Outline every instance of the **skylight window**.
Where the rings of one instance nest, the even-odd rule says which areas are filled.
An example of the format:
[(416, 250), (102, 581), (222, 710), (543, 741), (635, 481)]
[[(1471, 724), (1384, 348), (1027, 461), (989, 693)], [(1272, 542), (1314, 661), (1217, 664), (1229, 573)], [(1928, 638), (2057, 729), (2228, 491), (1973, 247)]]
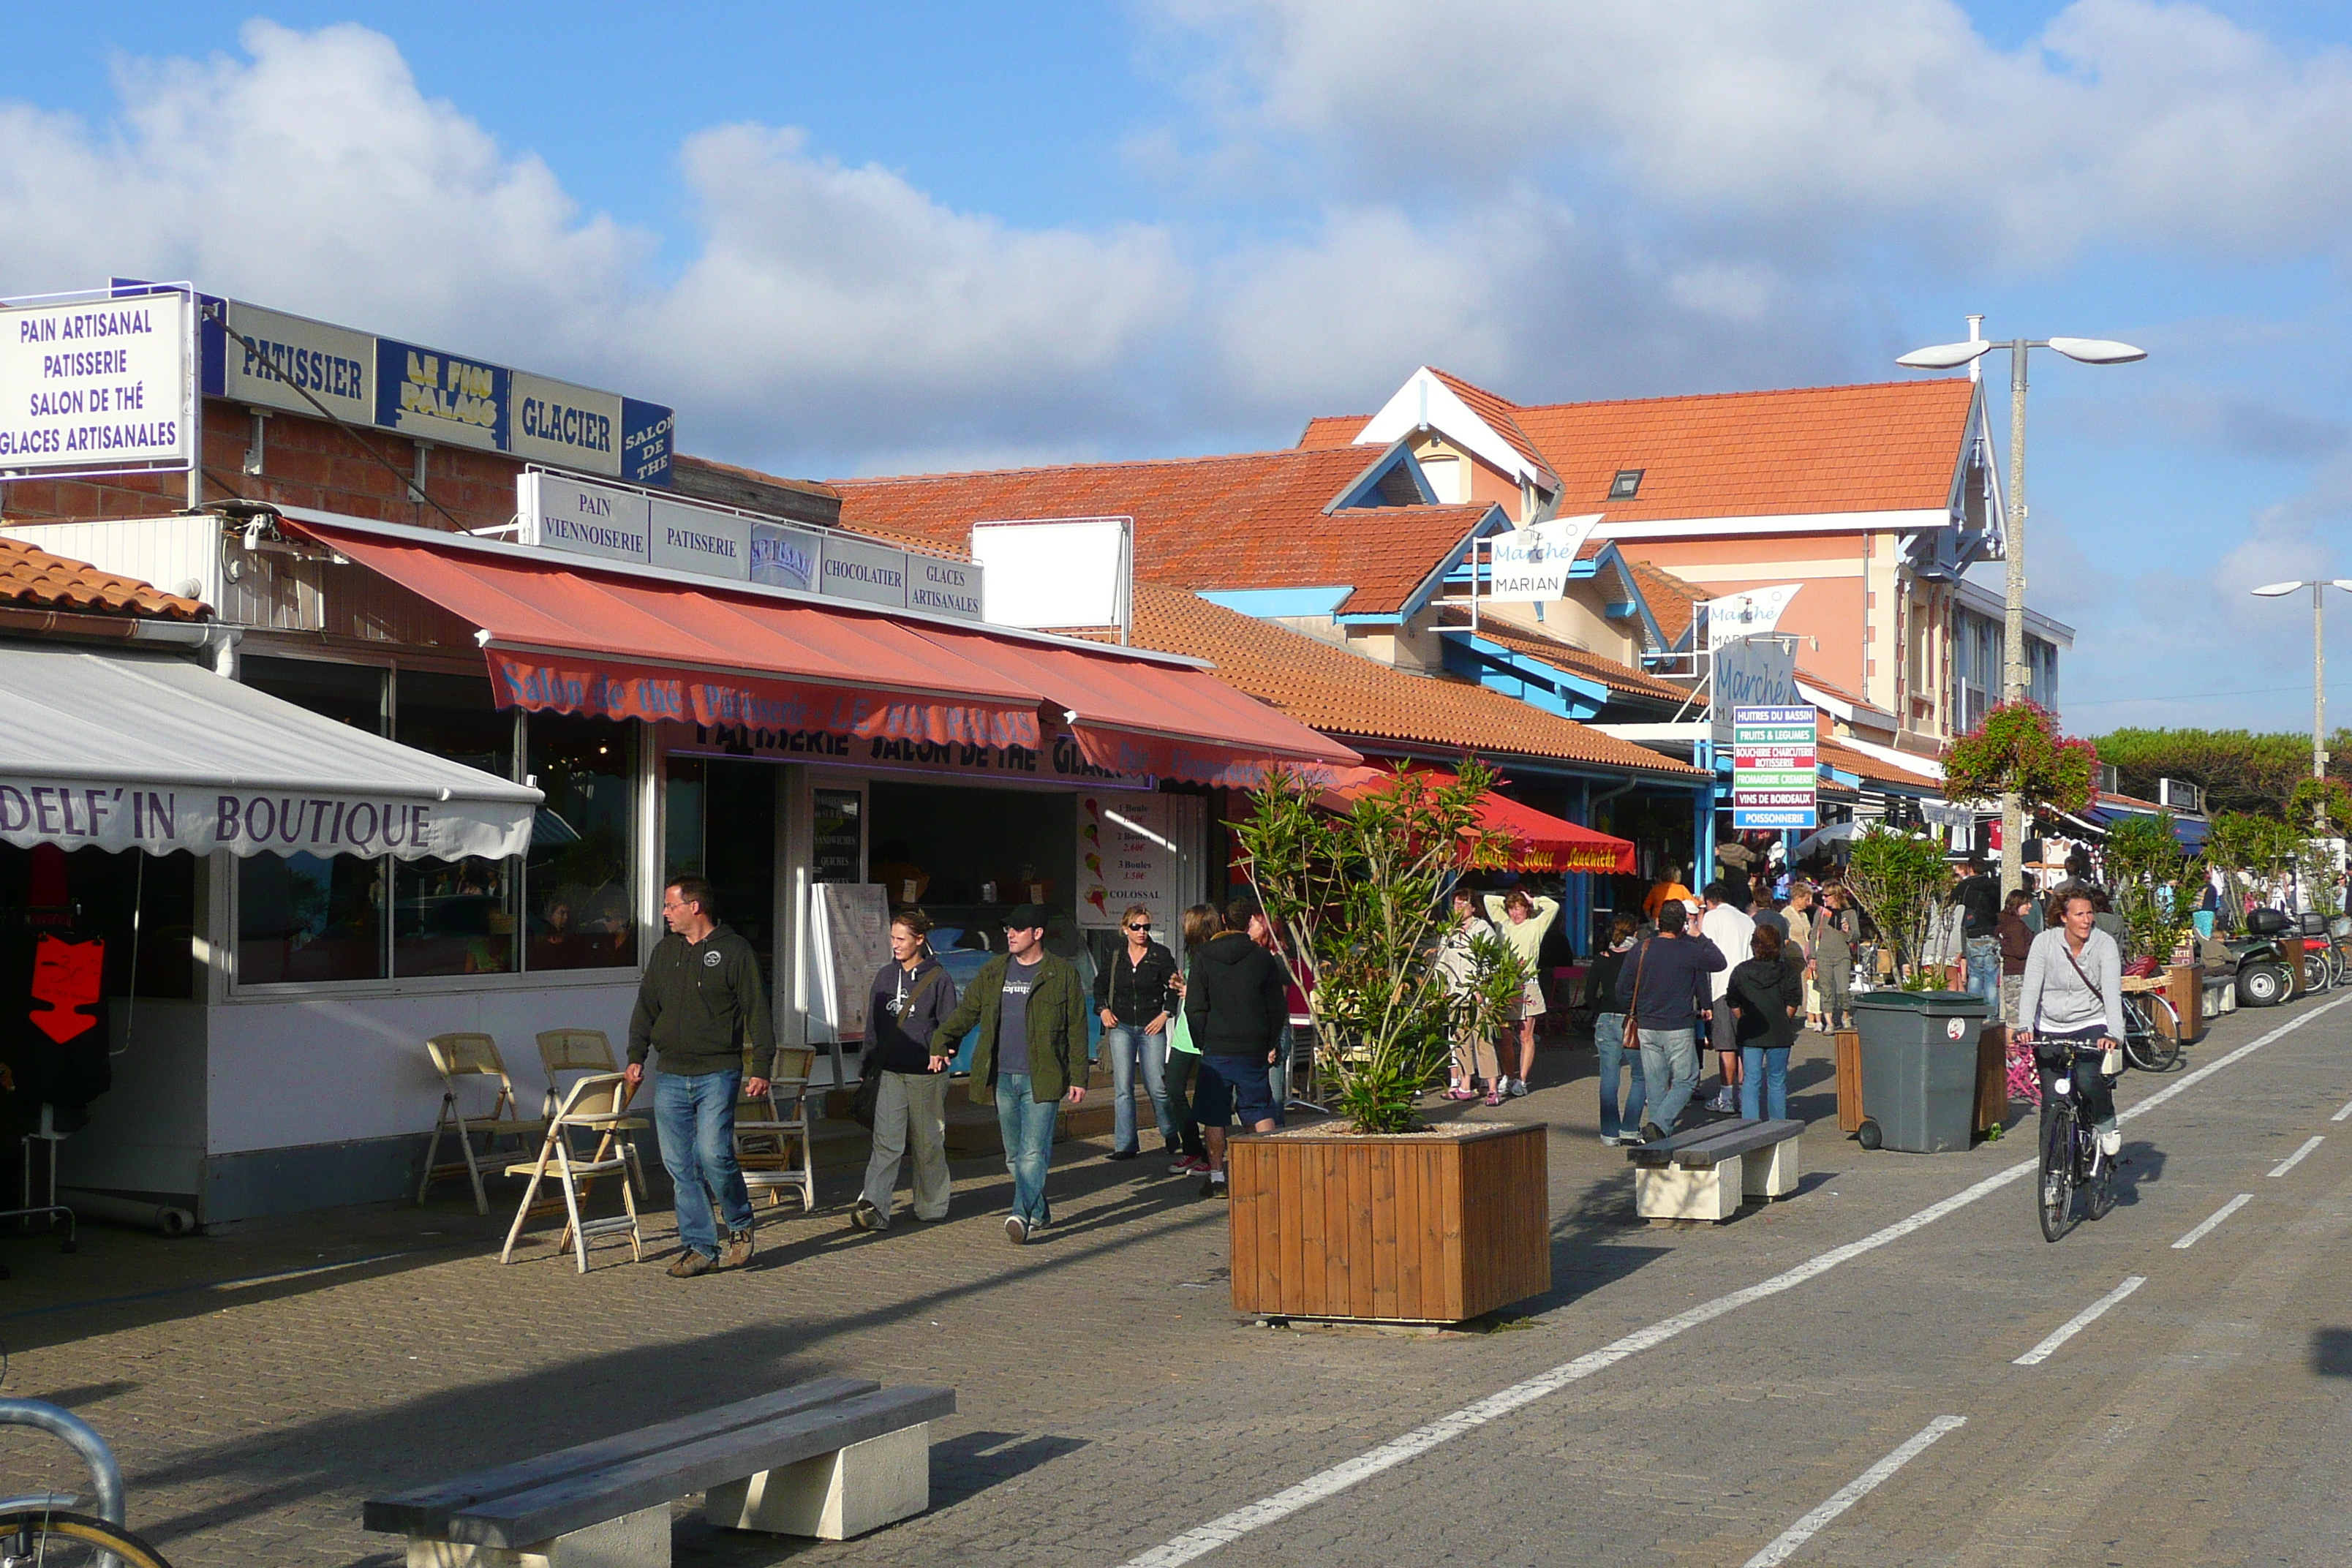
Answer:
[(1629, 500), (1636, 498), (1646, 469), (1618, 469), (1613, 479), (1607, 498), (1611, 500)]

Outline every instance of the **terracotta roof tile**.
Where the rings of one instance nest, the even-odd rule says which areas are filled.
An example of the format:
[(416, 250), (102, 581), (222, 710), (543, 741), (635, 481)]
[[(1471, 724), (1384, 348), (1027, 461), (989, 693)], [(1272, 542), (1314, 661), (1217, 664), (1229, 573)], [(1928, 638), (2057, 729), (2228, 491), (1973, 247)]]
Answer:
[(1867, 752), (1862, 752), (1825, 736), (1818, 742), (1818, 755), (1822, 763), (1869, 782), (1895, 784), (1940, 795), (1941, 780), (1923, 772), (1914, 772)]
[(1626, 566), (1632, 574), (1669, 650), (1678, 645), (1691, 629), (1696, 606), (1709, 598), (1709, 594), (1646, 560), (1626, 558)]
[(1310, 419), (1297, 444), (1298, 449), (1328, 450), (1351, 446), (1356, 435), (1372, 419), (1370, 415), (1319, 417)]
[(1413, 505), (1325, 512), (1382, 454), (1372, 447), (1350, 447), (832, 482), (842, 497), (842, 526), (888, 537), (962, 550), (976, 521), (1129, 514), (1136, 520), (1137, 578), (1197, 591), (1352, 584), (1356, 591), (1340, 607), (1349, 613), (1394, 614), (1490, 508)]
[(195, 620), (209, 617), (210, 611), (198, 601), (163, 592), (138, 579), (110, 573), (15, 539), (0, 538), (0, 605), (71, 612)]
[(1475, 683), (1413, 674), (1234, 611), (1169, 585), (1139, 584), (1136, 595), (1136, 640), (1141, 647), (1207, 658), (1220, 679), (1329, 736), (1479, 753), (1496, 758), (1546, 759), (1678, 778), (1701, 777), (1695, 769), (1643, 747), (1534, 708)]
[[(1680, 704), (1689, 695), (1683, 688), (1597, 653), (1574, 647), (1518, 625), (1486, 618), (1481, 621), (1477, 635), (1510, 650), (1578, 676), (1596, 681), (1622, 695)], [(1442, 613), (1441, 626), (1468, 628), (1467, 612), (1449, 609)]]
[(1517, 417), (1517, 407), (1496, 394), (1468, 383), (1450, 374), (1432, 367), (1432, 373), (1527, 461), (1539, 469), (1550, 470), (1552, 466)]

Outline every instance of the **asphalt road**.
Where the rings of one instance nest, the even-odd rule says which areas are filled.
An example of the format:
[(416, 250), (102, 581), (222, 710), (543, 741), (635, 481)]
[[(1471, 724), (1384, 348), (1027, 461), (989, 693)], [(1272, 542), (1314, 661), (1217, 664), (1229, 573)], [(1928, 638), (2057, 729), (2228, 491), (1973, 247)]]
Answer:
[[(100, 1425), (130, 1472), (132, 1521), (182, 1565), (396, 1563), (398, 1542), (357, 1529), (361, 1500), (801, 1379), (835, 1373), (956, 1385), (961, 1413), (934, 1429), (933, 1510), (861, 1542), (825, 1545), (713, 1533), (680, 1506), (677, 1562), (692, 1564), (1279, 1564), (2345, 1563), (2352, 1543), (2352, 996), (2225, 1018), (2170, 1076), (2126, 1075), (2125, 1191), (2113, 1215), (2045, 1244), (2032, 1216), (2028, 1134), (1941, 1157), (1865, 1152), (1836, 1133), (1821, 1040), (1795, 1073), (1810, 1173), (1798, 1195), (1717, 1227), (1652, 1228), (1634, 1218), (1623, 1155), (1596, 1143), (1589, 1052), (1546, 1053), (1536, 1096), (1480, 1115), (1549, 1121), (1556, 1289), (1489, 1332), (1432, 1335), (1253, 1326), (1227, 1304), (1223, 1213), (1149, 1159), (1121, 1165), (1066, 1145), (1052, 1177), (1061, 1223), (1045, 1244), (1013, 1251), (998, 1229), (1003, 1169), (960, 1165), (954, 1219), (872, 1238), (842, 1227), (850, 1181), (829, 1179), (823, 1213), (766, 1225), (754, 1268), (682, 1283), (610, 1247), (584, 1279), (544, 1249), (506, 1269), (469, 1205), (362, 1211), (180, 1244), (99, 1230), (72, 1259), (33, 1239), (7, 1243), (0, 1333), (12, 1355), (4, 1392), (59, 1399)], [(0, 1433), (0, 1481), (30, 1485), (65, 1477), (41, 1439)], [(2174, 1244), (2247, 1194), (2187, 1248)]]

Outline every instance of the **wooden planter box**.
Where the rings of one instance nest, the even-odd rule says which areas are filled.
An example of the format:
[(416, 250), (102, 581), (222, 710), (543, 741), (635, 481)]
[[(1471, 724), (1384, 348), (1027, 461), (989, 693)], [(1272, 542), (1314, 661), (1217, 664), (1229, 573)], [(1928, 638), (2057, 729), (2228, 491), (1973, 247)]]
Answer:
[(1372, 1136), (1314, 1128), (1234, 1137), (1227, 1144), (1234, 1304), (1239, 1311), (1273, 1316), (1426, 1322), (1458, 1322), (1544, 1292), (1551, 1286), (1546, 1130), (1542, 1124), (1455, 1123), (1411, 1134)]

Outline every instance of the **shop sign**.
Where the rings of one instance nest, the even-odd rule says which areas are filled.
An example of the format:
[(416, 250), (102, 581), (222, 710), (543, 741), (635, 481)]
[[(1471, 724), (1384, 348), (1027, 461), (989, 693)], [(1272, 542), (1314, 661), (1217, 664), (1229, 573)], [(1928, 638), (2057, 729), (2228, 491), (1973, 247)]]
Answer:
[(754, 521), (750, 529), (750, 580), (757, 584), (804, 592), (815, 592), (823, 544), (822, 537), (812, 531)]
[(220, 346), (222, 373), (218, 394), (248, 405), (283, 409), (315, 416), (320, 405), (344, 420), (367, 426), (375, 424), (376, 405), (373, 388), (375, 341), (367, 333), (235, 302), (223, 302), (227, 321), (239, 336), (225, 337)]
[(1079, 892), (1077, 921), (1082, 929), (1117, 930), (1123, 910), (1139, 903), (1150, 909), (1155, 930), (1172, 931), (1179, 921), (1181, 857), (1174, 842), (1171, 797), (1156, 794), (1133, 797), (1083, 797), (1080, 802), (1077, 882)]
[(1489, 591), (1480, 596), (1495, 602), (1539, 602), (1558, 600), (1565, 595), (1570, 566), (1601, 517), (1601, 513), (1538, 522), (1485, 541), (1489, 561)]
[(1746, 704), (1733, 709), (1734, 742), (1733, 802), (1735, 829), (1812, 829), (1817, 823), (1818, 733), (1816, 710), (1810, 705), (1765, 706)]
[(651, 500), (640, 493), (585, 483), (555, 474), (530, 471), (518, 480), (518, 516), (522, 520), (525, 540), (576, 553), (642, 564), (651, 563)]
[(377, 340), (376, 426), (416, 439), (491, 451), (511, 450), (510, 406), (513, 373), (503, 367), (388, 339)]
[(1120, 790), (1152, 790), (1158, 780), (1148, 775), (1117, 773), (1088, 762), (1074, 736), (1060, 732), (1037, 747), (925, 742), (885, 736), (862, 736), (842, 731), (719, 723), (665, 723), (659, 730), (661, 750), (670, 753), (824, 763), (857, 768), (957, 775), (979, 781), (1030, 782)]
[(864, 879), (863, 792), (856, 789), (820, 789), (814, 791), (812, 878), (817, 883), (858, 883)]
[(0, 472), (89, 475), (189, 467), (194, 457), (194, 300), (186, 292), (158, 290), (58, 303), (0, 305)]
[(1796, 685), (1794, 639), (1763, 636), (1726, 644), (1712, 653), (1710, 713), (1713, 741), (1719, 747), (1732, 743), (1735, 709), (1742, 706), (1794, 707), (1806, 705)]
[(512, 376), (513, 422), (510, 449), (518, 458), (599, 473), (618, 473), (623, 433), (623, 399), (619, 396), (517, 371)]
[(655, 497), (651, 501), (651, 565), (734, 581), (749, 581), (751, 519), (742, 514)]
[(1728, 595), (1705, 602), (1710, 651), (1737, 639), (1772, 632), (1801, 584), (1768, 587)]
[(837, 534), (824, 536), (819, 590), (825, 595), (892, 608), (905, 608), (908, 605), (908, 553), (887, 546), (859, 541)]
[(167, 785), (154, 788), (145, 782), (16, 776), (0, 780), (0, 840), (25, 847), (42, 842), (114, 852), (138, 847), (152, 853), (226, 851), (240, 858), (260, 853), (421, 858), (504, 858), (527, 848), (533, 819), (530, 808), (449, 800), (404, 800), (327, 793), (293, 793)]
[(982, 619), (982, 568), (977, 563), (961, 563), (908, 553), (908, 608), (929, 610), (971, 619)]

